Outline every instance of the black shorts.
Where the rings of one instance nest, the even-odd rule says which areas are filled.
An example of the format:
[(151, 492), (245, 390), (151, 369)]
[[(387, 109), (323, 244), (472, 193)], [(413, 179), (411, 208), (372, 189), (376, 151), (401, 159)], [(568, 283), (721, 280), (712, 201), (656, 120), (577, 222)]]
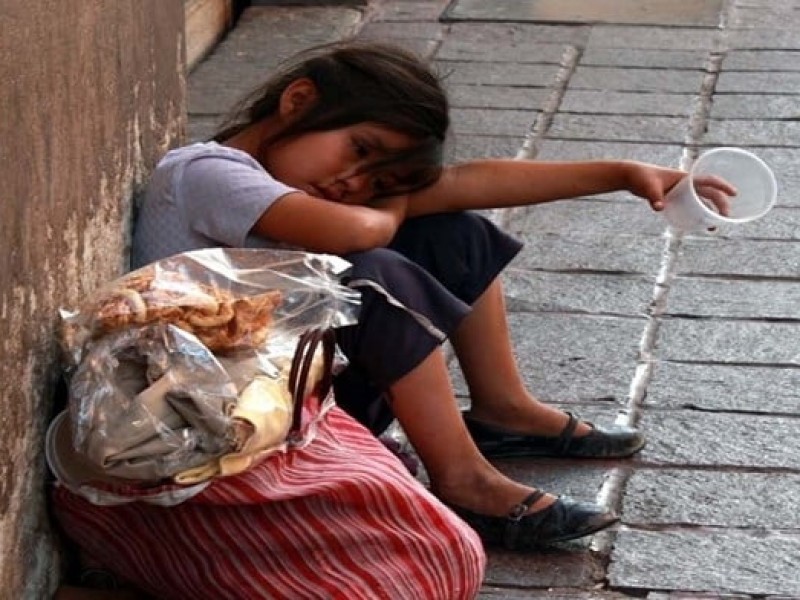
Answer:
[(335, 378), (335, 395), (340, 406), (376, 434), (386, 429), (394, 418), (385, 393), (389, 386), (409, 372), (449, 337), (476, 301), (523, 246), (520, 242), (500, 230), (485, 218), (473, 213), (454, 213), (421, 217), (405, 221), (389, 247), (351, 254), (344, 257), (354, 265), (343, 282), (361, 292), (362, 304), (358, 324), (337, 329), (337, 342), (350, 362), (347, 368)]

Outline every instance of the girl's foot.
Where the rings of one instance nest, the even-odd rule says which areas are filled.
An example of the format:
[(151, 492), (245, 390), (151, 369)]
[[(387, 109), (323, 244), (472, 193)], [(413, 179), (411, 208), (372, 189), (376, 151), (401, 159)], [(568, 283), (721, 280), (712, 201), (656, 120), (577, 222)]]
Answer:
[(508, 479), (497, 471), (488, 471), (480, 475), (476, 475), (472, 485), (467, 484), (469, 480), (444, 488), (439, 486), (435, 490), (440, 499), (476, 531), (487, 546), (500, 546), (512, 550), (530, 550), (558, 542), (582, 537), (607, 527), (618, 521), (617, 516), (595, 504), (576, 502), (568, 498), (560, 498), (528, 487)]
[(641, 450), (645, 444), (645, 438), (642, 432), (634, 428), (622, 425), (598, 426), (591, 423), (580, 421), (570, 413), (566, 413), (567, 423), (559, 433), (551, 435), (521, 431), (515, 427), (507, 428), (483, 422), (466, 413), (464, 419), (471, 436), (484, 456), (491, 458), (516, 457), (565, 457), (588, 458), (618, 458), (627, 457)]
[(524, 551), (535, 550), (556, 543), (575, 539), (589, 535), (613, 525), (619, 520), (617, 516), (592, 503), (580, 503), (567, 498), (559, 498), (545, 508), (532, 512), (528, 509), (540, 499), (541, 492), (535, 491), (511, 508), (505, 517), (490, 516), (477, 513), (457, 507), (450, 507), (474, 529), (487, 547), (502, 547), (509, 550)]

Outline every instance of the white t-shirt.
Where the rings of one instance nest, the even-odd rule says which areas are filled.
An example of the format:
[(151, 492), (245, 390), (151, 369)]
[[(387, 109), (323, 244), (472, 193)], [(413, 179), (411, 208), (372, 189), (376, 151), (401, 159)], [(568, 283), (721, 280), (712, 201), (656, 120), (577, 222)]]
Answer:
[(285, 245), (248, 234), (262, 214), (280, 197), (298, 190), (275, 180), (247, 153), (212, 142), (193, 144), (170, 151), (158, 164), (152, 175), (136, 222), (132, 252), (132, 267), (137, 268), (154, 261), (181, 252), (211, 247), (281, 247)]

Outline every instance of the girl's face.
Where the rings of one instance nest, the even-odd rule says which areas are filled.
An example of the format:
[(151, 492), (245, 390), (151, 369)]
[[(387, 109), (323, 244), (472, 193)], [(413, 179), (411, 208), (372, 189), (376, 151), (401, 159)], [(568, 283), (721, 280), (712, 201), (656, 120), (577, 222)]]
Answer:
[(387, 195), (397, 183), (401, 173), (402, 165), (393, 165), (375, 171), (366, 167), (385, 157), (387, 153), (410, 149), (416, 144), (412, 137), (375, 123), (365, 122), (334, 130), (308, 132), (293, 138), (278, 141), (267, 148), (260, 158), (266, 170), (276, 179), (316, 197), (347, 204), (365, 204), (377, 196)]

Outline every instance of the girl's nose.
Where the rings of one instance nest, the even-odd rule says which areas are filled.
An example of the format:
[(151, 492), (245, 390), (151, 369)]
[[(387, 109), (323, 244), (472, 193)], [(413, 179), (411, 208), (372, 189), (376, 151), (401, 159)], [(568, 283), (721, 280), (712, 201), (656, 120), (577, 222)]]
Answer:
[(354, 173), (347, 176), (344, 180), (346, 186), (347, 194), (351, 196), (361, 195), (371, 189), (371, 178), (369, 173)]

